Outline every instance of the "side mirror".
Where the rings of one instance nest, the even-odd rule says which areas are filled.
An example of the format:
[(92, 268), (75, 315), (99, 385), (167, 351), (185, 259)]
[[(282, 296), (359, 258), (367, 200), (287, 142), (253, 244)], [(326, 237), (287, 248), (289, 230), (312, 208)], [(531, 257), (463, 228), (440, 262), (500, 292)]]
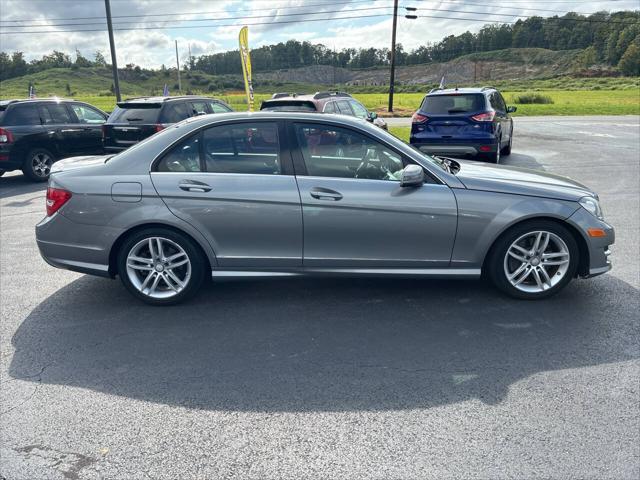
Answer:
[(513, 113), (517, 111), (517, 107), (513, 106), (509, 106), (508, 108), (507, 106), (507, 113)]
[(375, 112), (369, 112), (368, 116), (370, 121), (373, 121), (378, 118), (378, 114)]
[(400, 186), (403, 187), (415, 187), (420, 186), (424, 184), (425, 176), (423, 168), (420, 165), (410, 164), (405, 167), (402, 172)]

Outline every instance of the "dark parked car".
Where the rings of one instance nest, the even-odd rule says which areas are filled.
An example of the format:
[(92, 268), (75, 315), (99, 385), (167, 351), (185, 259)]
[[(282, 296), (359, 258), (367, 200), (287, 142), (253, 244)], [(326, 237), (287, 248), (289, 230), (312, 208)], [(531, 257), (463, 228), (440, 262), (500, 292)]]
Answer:
[(53, 162), (61, 158), (102, 153), (101, 128), (107, 118), (107, 114), (88, 104), (68, 99), (49, 98), (45, 99), (8, 100), (0, 101), (0, 175), (8, 171), (21, 169), (28, 178), (35, 181), (47, 181)]
[(190, 117), (200, 115), (231, 112), (232, 110), (227, 104), (219, 100), (205, 97), (193, 96), (176, 96), (172, 97), (142, 97), (129, 99), (119, 103), (109, 117), (107, 122), (103, 127), (103, 138), (104, 150), (108, 153), (117, 153), (148, 137), (172, 124), (177, 123)]
[(434, 89), (426, 95), (418, 111), (413, 115), (410, 139), (410, 143), (425, 153), (458, 156), (473, 157), (495, 163), (499, 163), (501, 155), (510, 155), (512, 146), (513, 122), (509, 114), (516, 111), (516, 107), (508, 107), (499, 91), (491, 87), (476, 88)]
[(317, 92), (312, 95), (291, 93), (277, 93), (273, 95), (271, 99), (263, 101), (261, 105), (261, 110), (272, 111), (309, 112), (317, 112), (337, 114), (341, 114), (364, 119), (385, 130), (388, 129), (386, 122), (374, 112), (370, 112), (359, 102), (354, 99), (347, 92)]

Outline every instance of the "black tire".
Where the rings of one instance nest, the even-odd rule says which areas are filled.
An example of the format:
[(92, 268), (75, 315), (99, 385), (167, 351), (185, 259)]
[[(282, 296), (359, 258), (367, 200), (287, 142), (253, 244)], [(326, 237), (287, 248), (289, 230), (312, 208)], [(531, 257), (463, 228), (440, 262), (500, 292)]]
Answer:
[[(485, 263), (485, 274), (499, 290), (514, 298), (529, 300), (535, 300), (547, 298), (556, 294), (566, 286), (576, 275), (579, 262), (579, 248), (573, 235), (567, 228), (556, 222), (545, 220), (532, 220), (514, 226), (501, 235), (493, 245)], [(564, 243), (568, 249), (569, 261), (563, 276), (556, 284), (540, 292), (526, 292), (513, 286), (507, 277), (505, 270), (505, 260), (508, 250), (515, 241), (528, 233), (539, 231), (549, 232), (559, 237)], [(557, 273), (552, 271), (551, 275), (552, 281)]]
[[(183, 234), (170, 229), (157, 227), (138, 231), (130, 236), (123, 242), (117, 255), (117, 269), (121, 280), (126, 289), (135, 297), (151, 305), (160, 306), (177, 304), (190, 298), (198, 292), (205, 277), (208, 263), (201, 250), (190, 238)], [(165, 239), (175, 243), (185, 252), (190, 264), (190, 275), (184, 286), (179, 292), (174, 294), (167, 288), (169, 284), (161, 278), (157, 283), (159, 289), (163, 288), (173, 296), (162, 298), (155, 298), (144, 293), (134, 284), (129, 276), (129, 271), (127, 267), (127, 258), (131, 250), (146, 239), (155, 237)], [(143, 281), (144, 272), (138, 272), (137, 277), (139, 281)], [(157, 276), (162, 275), (155, 270), (150, 272)]]
[(507, 146), (504, 147), (501, 152), (502, 156), (507, 156), (511, 154), (512, 148), (513, 136), (513, 132), (511, 132), (511, 135), (508, 143)]
[[(43, 148), (36, 148), (31, 150), (27, 153), (23, 162), (22, 169), (23, 174), (31, 180), (37, 182), (43, 182), (47, 181), (50, 175), (51, 167), (55, 160), (55, 156), (49, 151)], [(47, 164), (47, 167), (42, 166)]]

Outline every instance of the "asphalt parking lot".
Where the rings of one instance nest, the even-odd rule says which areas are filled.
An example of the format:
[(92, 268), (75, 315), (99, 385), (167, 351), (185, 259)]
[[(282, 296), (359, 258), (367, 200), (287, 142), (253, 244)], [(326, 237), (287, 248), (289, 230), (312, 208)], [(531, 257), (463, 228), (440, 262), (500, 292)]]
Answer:
[(345, 279), (254, 281), (213, 284), (186, 306), (151, 308), (134, 300), (118, 282), (50, 268), (38, 255), (32, 227), (44, 216), (44, 185), (29, 184), (17, 172), (0, 177), (1, 439), (0, 474), (8, 480), (26, 479), (251, 478), (586, 478), (637, 479), (640, 475), (640, 341), (639, 302), (640, 118), (634, 117), (517, 118), (513, 154), (503, 162), (571, 176), (599, 191), (607, 220), (617, 228), (613, 272), (590, 280), (575, 281), (557, 297), (541, 302), (514, 301), (479, 282)]

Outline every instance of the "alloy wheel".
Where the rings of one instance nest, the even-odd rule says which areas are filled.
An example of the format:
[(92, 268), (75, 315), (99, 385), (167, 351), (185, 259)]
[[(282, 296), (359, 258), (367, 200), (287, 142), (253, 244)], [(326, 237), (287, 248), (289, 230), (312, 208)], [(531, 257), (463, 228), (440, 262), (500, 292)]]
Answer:
[(523, 292), (530, 293), (539, 293), (549, 290), (562, 281), (567, 273), (570, 263), (570, 253), (566, 243), (557, 234), (546, 231), (534, 231), (522, 235), (511, 244), (505, 255), (503, 264), (506, 277), (513, 287)]
[(53, 162), (53, 158), (46, 153), (42, 152), (39, 152), (32, 156), (31, 163), (31, 167), (33, 172), (36, 176), (40, 178), (44, 178), (48, 177), (51, 171), (51, 167)]
[(172, 240), (161, 237), (148, 237), (135, 244), (128, 253), (126, 260), (126, 269), (128, 278), (136, 289), (144, 295), (156, 299), (165, 299), (173, 297), (183, 291), (187, 286), (191, 278), (192, 270), (190, 258), (182, 247)]

